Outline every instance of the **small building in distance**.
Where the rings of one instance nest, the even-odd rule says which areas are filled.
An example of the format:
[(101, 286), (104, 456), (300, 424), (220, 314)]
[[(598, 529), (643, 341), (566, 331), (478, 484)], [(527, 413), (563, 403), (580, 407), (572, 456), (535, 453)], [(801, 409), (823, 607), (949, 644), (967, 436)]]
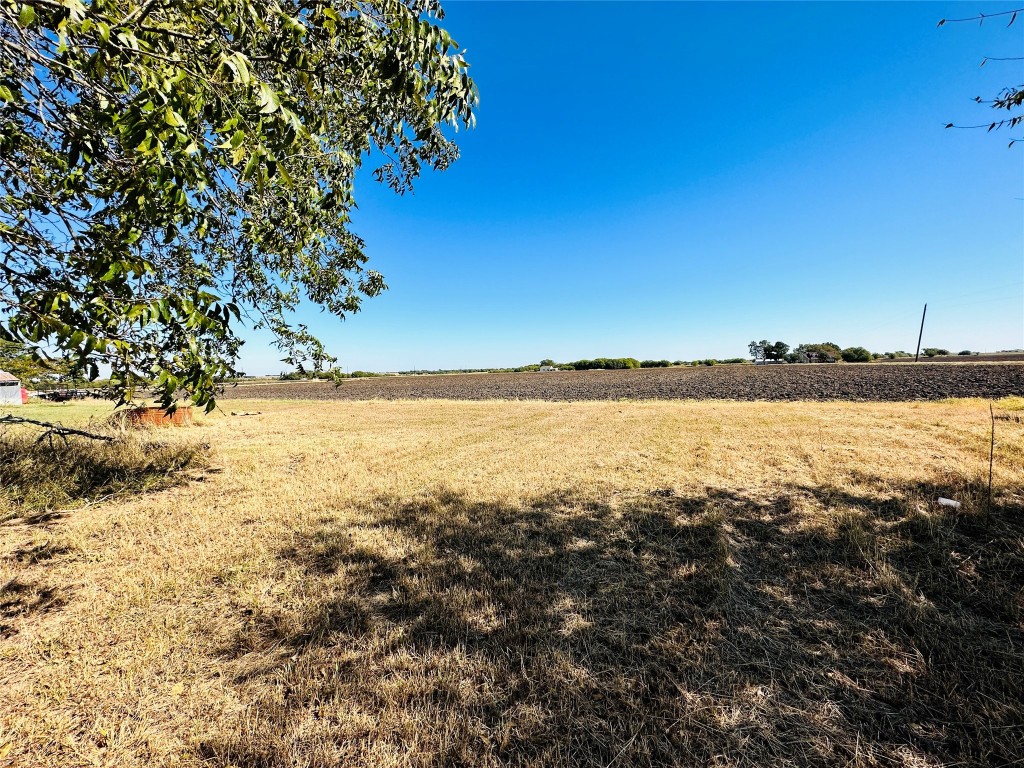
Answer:
[(23, 404), (22, 391), (21, 383), (18, 378), (6, 371), (0, 370), (0, 407), (7, 406), (19, 406)]
[(561, 370), (557, 367), (546, 365), (542, 365), (539, 369), (540, 372), (553, 372)]

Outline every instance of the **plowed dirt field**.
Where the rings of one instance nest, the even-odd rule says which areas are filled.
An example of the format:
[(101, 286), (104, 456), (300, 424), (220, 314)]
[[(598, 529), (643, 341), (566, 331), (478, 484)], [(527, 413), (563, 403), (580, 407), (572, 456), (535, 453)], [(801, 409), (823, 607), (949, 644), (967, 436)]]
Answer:
[(726, 365), (713, 367), (531, 373), (395, 376), (347, 380), (340, 386), (323, 382), (288, 382), (248, 383), (226, 388), (221, 399), (395, 400), (410, 399), (497, 400), (538, 400), (561, 401), (636, 399), (812, 400), (883, 401), (931, 400), (958, 397), (1000, 397), (1024, 394), (1024, 364), (920, 364), (896, 364), (776, 365), (772, 366)]

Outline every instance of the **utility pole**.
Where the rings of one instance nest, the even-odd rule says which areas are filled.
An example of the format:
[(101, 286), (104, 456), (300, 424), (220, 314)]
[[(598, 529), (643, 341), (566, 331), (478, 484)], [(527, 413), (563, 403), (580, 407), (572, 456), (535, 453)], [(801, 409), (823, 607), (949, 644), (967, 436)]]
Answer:
[(921, 323), (918, 342), (917, 345), (917, 350), (915, 354), (915, 362), (918, 362), (920, 350), (921, 340), (923, 336), (923, 330), (927, 308), (927, 303), (926, 303), (923, 310)]

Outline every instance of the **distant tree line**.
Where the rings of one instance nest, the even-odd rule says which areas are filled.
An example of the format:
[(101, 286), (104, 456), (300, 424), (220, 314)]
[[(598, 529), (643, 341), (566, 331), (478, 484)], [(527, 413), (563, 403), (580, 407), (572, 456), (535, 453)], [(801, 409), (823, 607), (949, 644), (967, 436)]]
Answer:
[[(467, 373), (513, 373), (536, 372), (544, 368), (553, 368), (564, 371), (581, 370), (620, 370), (625, 369), (711, 366), (723, 364), (750, 364), (750, 359), (737, 357), (722, 359), (699, 359), (690, 361), (661, 359), (639, 360), (633, 357), (599, 358), (558, 363), (548, 357), (537, 363), (511, 367), (444, 369), (415, 369), (398, 371), (397, 375), (429, 375)], [(866, 362), (883, 358), (892, 359), (914, 357), (910, 353), (901, 350), (893, 352), (874, 353), (861, 346), (842, 348), (831, 342), (801, 344), (794, 348), (781, 341), (760, 340), (749, 343), (750, 357), (756, 362), (793, 363), (826, 362)], [(279, 374), (280, 380), (319, 380), (338, 381), (343, 379), (393, 375), (363, 371), (345, 373), (336, 368), (328, 370), (306, 370), (300, 369)], [(924, 348), (921, 355), (932, 357), (951, 354), (949, 350), (940, 348)], [(965, 349), (957, 354), (963, 356), (979, 354)]]
[(359, 370), (348, 373), (342, 371), (338, 369), (322, 370), (305, 370), (302, 368), (288, 372), (280, 372), (279, 379), (283, 381), (317, 380), (334, 381), (336, 382), (343, 379), (354, 378), (376, 377), (384, 375), (380, 373), (363, 371)]
[(542, 360), (539, 365), (533, 365), (525, 366), (510, 370), (517, 371), (535, 371), (543, 367), (548, 366), (564, 370), (628, 369), (637, 368), (660, 368), (690, 366), (709, 366), (721, 364), (750, 364), (746, 358), (708, 359), (699, 359), (691, 361), (678, 360), (672, 361), (667, 359), (638, 361), (636, 358), (598, 358), (591, 360), (587, 359), (571, 362), (557, 363), (550, 359)]
[(634, 369), (641, 367), (641, 363), (636, 359), (631, 357), (617, 358), (603, 358), (584, 359), (569, 363), (564, 366), (567, 369), (578, 370), (601, 370)]
[[(873, 360), (907, 358), (914, 356), (903, 350), (882, 353), (872, 352), (861, 346), (854, 346), (843, 348), (832, 342), (801, 344), (792, 349), (784, 341), (751, 341), (748, 346), (751, 358), (756, 362), (795, 363), (824, 362), (869, 362)], [(930, 347), (920, 350), (925, 357), (932, 357), (949, 355), (950, 351), (946, 349)], [(958, 355), (972, 355), (977, 354), (965, 349)]]

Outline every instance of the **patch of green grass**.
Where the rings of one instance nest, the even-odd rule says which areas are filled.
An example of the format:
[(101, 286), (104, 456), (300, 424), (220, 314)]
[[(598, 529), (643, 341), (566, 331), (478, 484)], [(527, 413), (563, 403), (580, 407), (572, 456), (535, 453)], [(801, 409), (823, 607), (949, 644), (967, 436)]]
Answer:
[(55, 403), (33, 400), (21, 407), (0, 407), (0, 418), (9, 415), (60, 424), (64, 426), (83, 428), (90, 424), (101, 424), (114, 412), (114, 405), (110, 402), (94, 400), (75, 401), (64, 403)]

